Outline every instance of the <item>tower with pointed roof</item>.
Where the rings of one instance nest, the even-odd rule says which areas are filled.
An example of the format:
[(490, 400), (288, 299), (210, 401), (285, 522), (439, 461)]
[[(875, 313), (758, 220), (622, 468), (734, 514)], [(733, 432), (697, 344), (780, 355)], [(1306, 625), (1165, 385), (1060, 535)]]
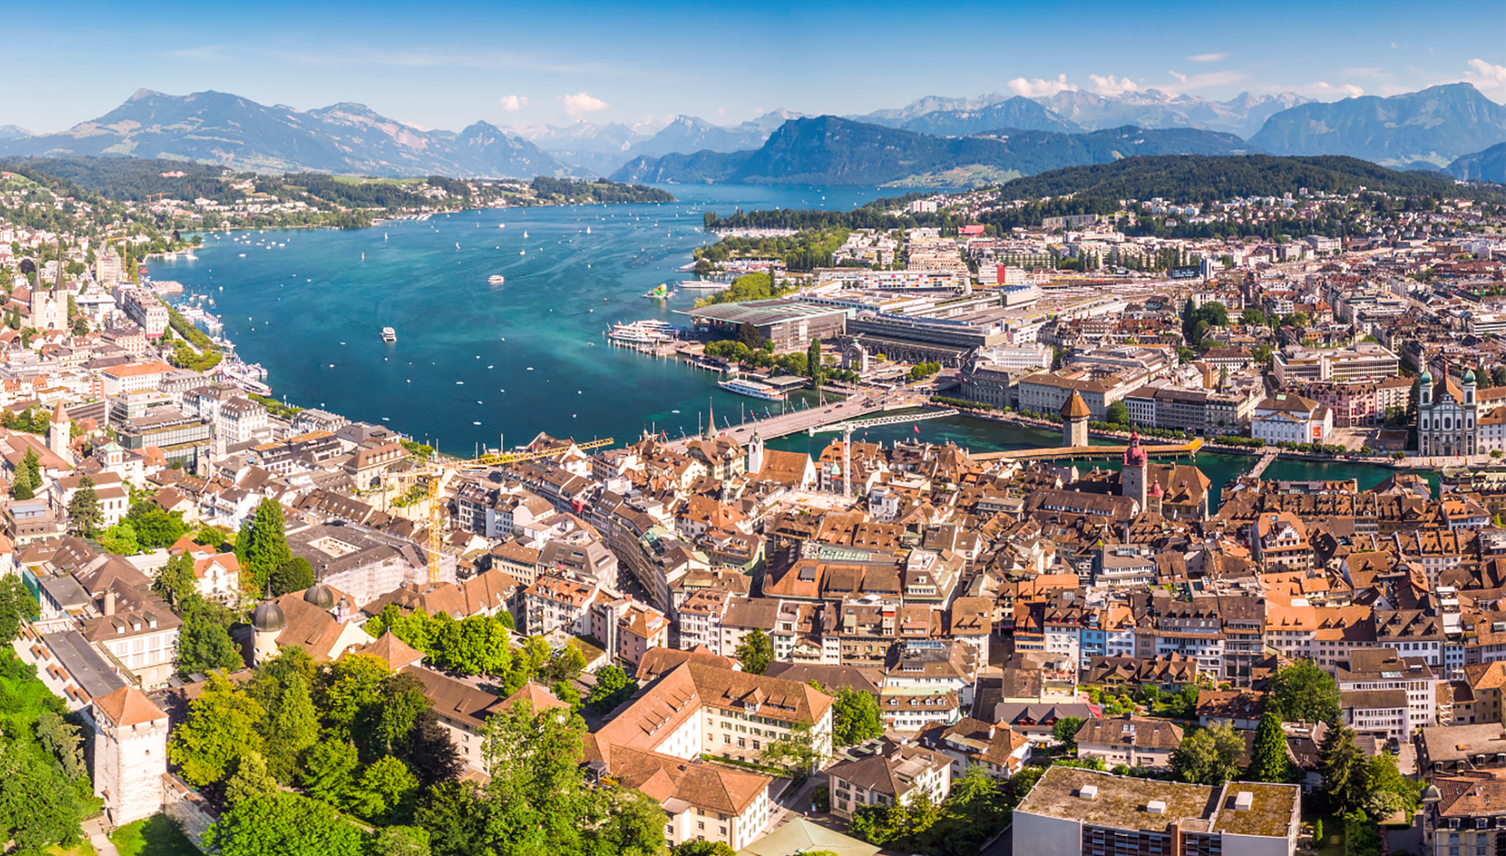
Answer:
[(47, 440), (48, 449), (67, 462), (72, 460), (69, 444), (71, 437), (71, 421), (61, 401), (56, 406), (50, 418)]
[(1147, 508), (1148, 488), (1148, 456), (1141, 446), (1138, 433), (1132, 433), (1129, 445), (1124, 453), (1121, 474), (1121, 495), (1135, 499), (1140, 510)]
[(1074, 389), (1060, 410), (1063, 428), (1063, 445), (1069, 447), (1088, 446), (1088, 424), (1091, 414), (1089, 409), (1079, 392)]
[(1419, 378), (1418, 421), (1418, 453), (1427, 457), (1473, 456), (1478, 445), (1476, 380), (1473, 370), (1467, 370), (1460, 384), (1455, 383), (1446, 364), (1435, 382), (1431, 372), (1425, 365)]
[(88, 712), (95, 732), (93, 743), (94, 781), (95, 793), (104, 798), (104, 807), (112, 826), (124, 825), (160, 813), (163, 805), (162, 777), (167, 770), (168, 715), (136, 687), (127, 685), (93, 700)]

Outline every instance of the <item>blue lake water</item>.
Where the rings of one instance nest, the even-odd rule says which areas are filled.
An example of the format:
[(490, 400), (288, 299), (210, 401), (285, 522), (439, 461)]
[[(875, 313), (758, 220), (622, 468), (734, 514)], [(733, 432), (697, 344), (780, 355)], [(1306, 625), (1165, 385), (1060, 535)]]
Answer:
[[(610, 346), (602, 333), (614, 322), (651, 318), (685, 323), (673, 310), (688, 308), (698, 296), (689, 290), (664, 303), (639, 297), (659, 284), (691, 278), (677, 271), (695, 248), (714, 239), (702, 229), (703, 213), (766, 208), (849, 208), (898, 191), (867, 188), (669, 187), (677, 203), (494, 209), (390, 223), (362, 230), (273, 230), (209, 234), (196, 260), (152, 261), (152, 277), (180, 281), (188, 294), (208, 294), (243, 359), (266, 366), (276, 398), (390, 426), (453, 454), (470, 455), (478, 446), (519, 445), (542, 430), (558, 437), (636, 439), (643, 430), (694, 433), (708, 406), (714, 405), (718, 423), (764, 403), (723, 392), (715, 383), (719, 376)], [(920, 422), (918, 435), (908, 426), (874, 431), (873, 441), (913, 437), (983, 450), (1055, 444), (1060, 436), (976, 419), (958, 418)], [(1298, 465), (1289, 474), (1278, 463), (1269, 474), (1277, 478), (1360, 477), (1364, 488), (1388, 475), (1375, 467), (1341, 475), (1329, 466)], [(1198, 460), (1217, 487), (1254, 463), (1249, 457), (1205, 455)], [(778, 446), (819, 451), (831, 436), (785, 438)], [(382, 326), (394, 326), (399, 341), (386, 345), (379, 336)], [(505, 275), (505, 285), (488, 285), (492, 274)]]

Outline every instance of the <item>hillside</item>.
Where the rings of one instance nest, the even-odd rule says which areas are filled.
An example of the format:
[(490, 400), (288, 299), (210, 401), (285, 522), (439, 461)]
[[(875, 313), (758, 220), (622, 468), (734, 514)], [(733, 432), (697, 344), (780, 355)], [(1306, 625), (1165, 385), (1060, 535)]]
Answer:
[(1072, 165), (1108, 162), (1126, 156), (1177, 153), (1212, 154), (1244, 154), (1252, 149), (1232, 135), (1187, 129), (1155, 130), (1124, 128), (1083, 134), (1003, 130), (980, 136), (945, 138), (828, 116), (788, 121), (758, 151), (723, 154), (712, 152), (636, 159), (611, 176), (614, 181), (641, 182), (866, 185), (905, 181), (946, 173), (963, 174), (971, 167), (983, 175), (1002, 173), (1031, 174)]
[(1446, 168), (1447, 173), (1460, 180), (1487, 181), (1506, 185), (1506, 143), (1501, 143), (1483, 150), (1459, 157)]
[(1071, 194), (1087, 197), (1150, 199), (1155, 196), (1183, 202), (1225, 200), (1238, 196), (1279, 196), (1306, 188), (1313, 191), (1344, 192), (1361, 187), (1403, 195), (1457, 192), (1452, 181), (1438, 173), (1396, 171), (1359, 159), (1341, 156), (1289, 157), (1254, 154), (1235, 157), (1181, 156), (1136, 157), (1105, 164), (1072, 167), (1045, 172), (1006, 183), (1000, 188), (1004, 199), (1030, 199)]
[(1082, 127), (1065, 119), (1034, 101), (1021, 97), (1016, 97), (975, 109), (939, 110), (904, 119), (873, 119), (861, 121), (922, 133), (943, 136), (965, 136), (1000, 128), (1051, 131), (1072, 133), (1084, 131)]
[(1273, 115), (1250, 141), (1268, 152), (1286, 155), (1349, 155), (1389, 166), (1445, 166), (1457, 158), (1506, 141), (1506, 107), (1493, 103), (1469, 83), (1454, 83), (1390, 97), (1365, 96), (1330, 103), (1310, 102)]
[(119, 107), (105, 115), (61, 133), (0, 140), (0, 155), (69, 156), (129, 156), (219, 164), (240, 170), (271, 171), (305, 171), (382, 176), (447, 175), (461, 177), (531, 177), (535, 175), (566, 175), (572, 172), (523, 138), (481, 121), (458, 132), (426, 131), (383, 117), (363, 105), (343, 103), (303, 113), (282, 105), (268, 107), (238, 96), (210, 91), (179, 97), (141, 89)]

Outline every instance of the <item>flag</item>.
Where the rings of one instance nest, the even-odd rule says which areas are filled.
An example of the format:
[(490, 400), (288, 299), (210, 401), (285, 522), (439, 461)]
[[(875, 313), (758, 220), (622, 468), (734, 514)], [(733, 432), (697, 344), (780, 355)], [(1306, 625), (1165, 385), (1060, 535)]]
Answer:
[(918, 425), (915, 425), (911, 427), (913, 427), (916, 434), (920, 433)]

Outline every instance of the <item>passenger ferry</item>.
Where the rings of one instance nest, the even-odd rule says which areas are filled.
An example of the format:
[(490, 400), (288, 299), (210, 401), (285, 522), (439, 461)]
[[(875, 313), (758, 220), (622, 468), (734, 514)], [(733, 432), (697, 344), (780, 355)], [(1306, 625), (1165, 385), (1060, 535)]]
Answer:
[(773, 387), (753, 381), (741, 378), (734, 378), (719, 382), (720, 387), (730, 392), (758, 399), (774, 401), (782, 401), (786, 399), (786, 393)]
[(675, 338), (673, 326), (661, 321), (639, 321), (628, 324), (617, 323), (608, 332), (608, 337), (616, 341), (638, 344), (654, 344), (669, 341)]
[(677, 287), (681, 289), (702, 290), (725, 290), (731, 287), (731, 282), (721, 282), (710, 280), (690, 280), (678, 282)]
[(387, 326), (383, 328), (382, 327), (381, 336), (384, 342), (390, 343), (394, 343), (398, 340), (394, 328), (390, 326)]

